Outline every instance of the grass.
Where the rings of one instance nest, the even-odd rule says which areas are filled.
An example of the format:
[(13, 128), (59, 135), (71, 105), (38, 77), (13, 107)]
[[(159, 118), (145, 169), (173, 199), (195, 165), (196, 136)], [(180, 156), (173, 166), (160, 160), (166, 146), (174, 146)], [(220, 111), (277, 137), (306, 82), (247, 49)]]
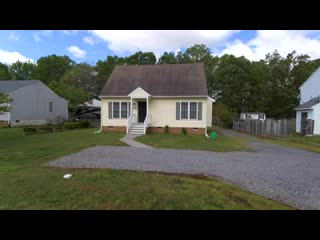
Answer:
[(268, 142), (282, 145), (287, 147), (296, 148), (302, 149), (315, 152), (320, 154), (320, 136), (304, 136), (294, 133), (296, 134), (291, 134), (290, 137), (286, 138), (259, 138), (261, 139)]
[[(265, 198), (212, 178), (194, 176), (166, 174), (104, 169), (67, 169), (48, 167), (41, 165), (55, 158), (78, 151), (84, 148), (97, 145), (124, 145), (119, 139), (124, 135), (120, 133), (110, 133), (92, 134), (97, 129), (87, 129), (37, 135), (24, 135), (22, 128), (14, 129), (0, 129), (0, 209), (293, 209), (288, 206)], [(71, 173), (73, 177), (67, 180), (62, 177), (65, 173)]]
[(246, 143), (246, 140), (238, 138), (231, 137), (225, 136), (218, 132), (218, 135), (216, 139), (211, 139), (204, 136), (197, 135), (163, 134), (149, 134), (145, 135), (135, 138), (135, 140), (148, 145), (158, 148), (185, 149), (201, 150), (221, 152), (230, 151), (240, 151), (249, 150)]

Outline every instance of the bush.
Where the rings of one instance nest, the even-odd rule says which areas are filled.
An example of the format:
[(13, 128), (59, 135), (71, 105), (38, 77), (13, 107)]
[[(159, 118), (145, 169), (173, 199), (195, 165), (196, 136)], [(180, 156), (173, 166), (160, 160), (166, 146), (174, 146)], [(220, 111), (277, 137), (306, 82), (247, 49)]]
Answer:
[(85, 119), (81, 119), (79, 122), (80, 128), (89, 128), (90, 126), (90, 122), (89, 121)]
[(78, 122), (65, 122), (63, 127), (65, 128), (63, 129), (70, 129), (68, 130), (76, 129), (80, 128), (80, 123)]
[(187, 133), (186, 128), (182, 128), (182, 133), (183, 135), (187, 135)]
[(37, 132), (37, 129), (36, 128), (26, 127), (24, 129), (25, 134), (26, 133), (33, 133)]
[(165, 133), (168, 134), (169, 132), (169, 126), (167, 124), (165, 127)]
[(48, 132), (53, 132), (53, 126), (52, 125), (50, 126), (51, 125), (39, 128), (39, 130), (42, 130)]

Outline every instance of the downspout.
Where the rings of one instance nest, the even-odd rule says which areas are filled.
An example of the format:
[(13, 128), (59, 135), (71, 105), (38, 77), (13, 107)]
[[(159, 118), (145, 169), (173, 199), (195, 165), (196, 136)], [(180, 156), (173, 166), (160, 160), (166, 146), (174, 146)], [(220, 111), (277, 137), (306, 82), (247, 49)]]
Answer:
[(209, 137), (209, 135), (207, 133), (207, 127), (206, 125), (205, 131), (205, 135), (208, 139)]
[(101, 101), (100, 114), (101, 114), (100, 121), (100, 130), (99, 130), (93, 133), (95, 133), (95, 134), (103, 132), (102, 131), (102, 116), (103, 116), (102, 112), (102, 108), (103, 104), (102, 105), (102, 100), (100, 97)]

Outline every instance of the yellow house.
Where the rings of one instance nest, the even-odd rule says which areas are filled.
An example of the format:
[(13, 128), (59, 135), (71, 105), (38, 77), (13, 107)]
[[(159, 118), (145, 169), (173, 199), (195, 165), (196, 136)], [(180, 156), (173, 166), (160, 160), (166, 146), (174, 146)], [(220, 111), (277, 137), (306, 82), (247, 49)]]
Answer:
[(158, 65), (119, 65), (115, 67), (111, 75), (102, 90), (100, 95), (101, 101), (101, 126), (103, 131), (122, 131), (131, 134), (162, 133), (167, 126), (169, 133), (181, 133), (184, 127), (188, 134), (198, 134), (205, 135), (207, 127), (211, 126), (212, 118), (212, 104), (214, 100), (208, 96), (207, 83), (203, 64), (160, 64)]

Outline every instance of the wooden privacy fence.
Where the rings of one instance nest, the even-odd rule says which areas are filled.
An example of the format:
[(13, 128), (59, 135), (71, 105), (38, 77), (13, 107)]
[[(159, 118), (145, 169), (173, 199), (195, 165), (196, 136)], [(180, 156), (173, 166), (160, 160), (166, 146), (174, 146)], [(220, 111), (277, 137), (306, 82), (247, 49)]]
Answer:
[(265, 120), (234, 120), (233, 123), (233, 129), (236, 130), (249, 133), (254, 135), (261, 136), (285, 137), (288, 137), (293, 127), (293, 120), (289, 119), (281, 119), (279, 120), (267, 119)]

